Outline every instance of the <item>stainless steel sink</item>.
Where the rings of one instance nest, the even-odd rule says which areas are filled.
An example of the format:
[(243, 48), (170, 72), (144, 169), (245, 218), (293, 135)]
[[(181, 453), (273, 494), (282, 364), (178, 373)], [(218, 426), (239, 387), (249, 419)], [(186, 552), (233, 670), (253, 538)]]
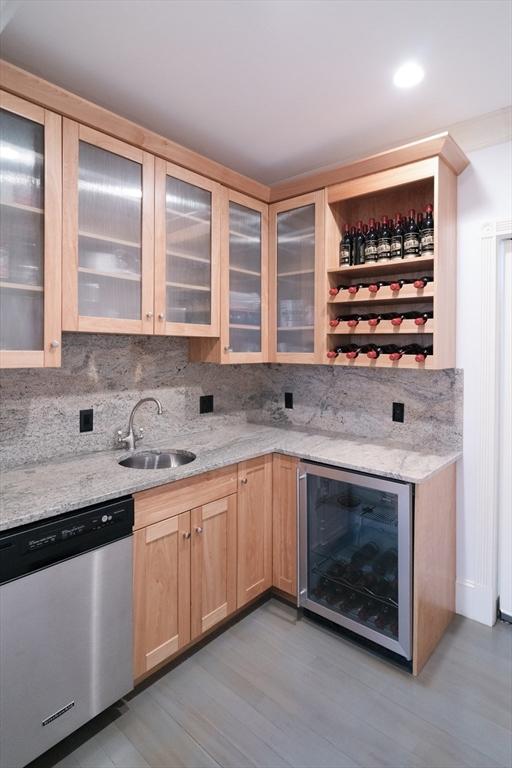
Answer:
[(136, 453), (118, 462), (121, 466), (126, 467), (140, 469), (166, 469), (178, 467), (193, 461), (197, 457), (194, 453), (183, 450), (148, 450)]

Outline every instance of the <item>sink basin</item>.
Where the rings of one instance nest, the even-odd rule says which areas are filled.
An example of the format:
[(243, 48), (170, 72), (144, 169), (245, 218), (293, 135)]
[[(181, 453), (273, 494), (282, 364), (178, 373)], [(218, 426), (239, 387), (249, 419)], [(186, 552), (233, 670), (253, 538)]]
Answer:
[(133, 454), (118, 462), (121, 466), (139, 469), (166, 469), (178, 467), (193, 461), (197, 457), (194, 453), (183, 450), (150, 450), (143, 451)]

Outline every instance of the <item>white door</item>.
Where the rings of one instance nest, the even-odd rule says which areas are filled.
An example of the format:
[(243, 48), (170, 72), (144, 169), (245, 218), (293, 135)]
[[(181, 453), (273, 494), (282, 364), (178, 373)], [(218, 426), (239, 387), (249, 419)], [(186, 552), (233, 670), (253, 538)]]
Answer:
[(499, 367), (498, 369), (499, 383), (498, 418), (499, 436), (498, 494), (499, 514), (498, 532), (499, 538), (498, 585), (499, 602), (501, 613), (512, 619), (512, 474), (510, 470), (512, 466), (512, 239), (500, 242), (499, 267), (498, 273), (500, 290), (498, 296), (499, 325), (500, 331), (498, 354)]

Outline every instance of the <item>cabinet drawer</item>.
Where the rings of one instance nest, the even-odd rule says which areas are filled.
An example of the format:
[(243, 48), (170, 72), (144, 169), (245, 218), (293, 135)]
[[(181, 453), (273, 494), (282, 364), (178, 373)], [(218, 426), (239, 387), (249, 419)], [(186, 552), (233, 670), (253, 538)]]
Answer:
[(188, 478), (134, 494), (135, 510), (134, 530), (141, 528), (232, 494), (237, 492), (237, 464), (218, 470), (213, 470), (197, 476)]

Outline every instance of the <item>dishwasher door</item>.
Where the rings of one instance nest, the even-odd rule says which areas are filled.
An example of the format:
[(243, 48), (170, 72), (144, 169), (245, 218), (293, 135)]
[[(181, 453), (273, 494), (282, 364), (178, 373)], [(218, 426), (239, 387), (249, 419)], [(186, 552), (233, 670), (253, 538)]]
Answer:
[(132, 660), (132, 535), (63, 561), (0, 586), (0, 768), (17, 768), (25, 765), (133, 689)]

